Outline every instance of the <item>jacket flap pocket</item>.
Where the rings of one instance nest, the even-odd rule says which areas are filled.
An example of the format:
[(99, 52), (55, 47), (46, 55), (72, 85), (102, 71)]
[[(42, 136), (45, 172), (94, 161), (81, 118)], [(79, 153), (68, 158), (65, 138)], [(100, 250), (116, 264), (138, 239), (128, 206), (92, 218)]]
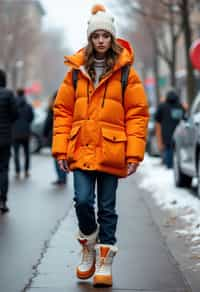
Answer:
[(69, 140), (73, 139), (78, 133), (80, 128), (80, 126), (77, 126), (72, 128), (69, 136)]
[(110, 129), (102, 128), (102, 134), (104, 138), (114, 142), (126, 141), (127, 139), (125, 132), (123, 131)]

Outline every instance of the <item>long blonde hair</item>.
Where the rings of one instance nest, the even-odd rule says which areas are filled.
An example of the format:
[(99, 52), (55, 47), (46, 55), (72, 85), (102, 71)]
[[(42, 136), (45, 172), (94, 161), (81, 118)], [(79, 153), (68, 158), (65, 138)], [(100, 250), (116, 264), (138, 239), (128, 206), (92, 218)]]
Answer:
[[(115, 64), (117, 60), (123, 49), (117, 42), (115, 38), (112, 35), (111, 38), (111, 45), (105, 55), (105, 66), (103, 74), (100, 77), (101, 80), (107, 73), (111, 71)], [(96, 75), (94, 66), (95, 52), (91, 39), (91, 36), (86, 47), (85, 48), (85, 64), (84, 66), (87, 72), (91, 78), (94, 83), (95, 81)]]

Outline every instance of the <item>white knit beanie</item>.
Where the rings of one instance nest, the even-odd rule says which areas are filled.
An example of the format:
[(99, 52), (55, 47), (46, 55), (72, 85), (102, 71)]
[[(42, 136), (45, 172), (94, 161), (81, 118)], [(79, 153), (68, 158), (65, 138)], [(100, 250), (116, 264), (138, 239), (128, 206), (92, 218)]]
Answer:
[(103, 5), (97, 4), (94, 7), (93, 5), (91, 12), (92, 14), (88, 22), (87, 34), (88, 40), (90, 36), (90, 35), (97, 30), (103, 30), (107, 31), (113, 35), (114, 37), (116, 36), (116, 32), (114, 23), (114, 19), (106, 10)]

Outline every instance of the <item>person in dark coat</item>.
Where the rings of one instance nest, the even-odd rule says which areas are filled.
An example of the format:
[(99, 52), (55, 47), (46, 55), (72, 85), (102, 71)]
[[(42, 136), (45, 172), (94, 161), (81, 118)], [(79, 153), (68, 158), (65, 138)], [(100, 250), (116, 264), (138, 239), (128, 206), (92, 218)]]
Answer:
[(9, 210), (7, 203), (7, 196), (9, 185), (9, 178), (8, 174), (9, 170), (9, 163), (11, 151), (12, 135), (12, 128), (13, 122), (17, 119), (18, 115), (17, 106), (15, 98), (13, 92), (10, 90), (6, 89), (6, 75), (4, 71), (0, 69), (0, 209), (2, 213), (8, 212)]
[[(53, 95), (50, 101), (47, 113), (47, 116), (44, 123), (43, 134), (45, 141), (45, 145), (49, 146), (50, 148), (52, 145), (53, 119), (53, 104), (57, 94), (57, 90)], [(62, 186), (66, 184), (66, 179), (67, 173), (60, 169), (60, 168), (56, 159), (54, 159), (54, 163), (57, 176), (56, 182), (55, 180), (53, 183), (53, 184), (58, 186)]]
[(18, 119), (15, 122), (13, 126), (13, 137), (14, 157), (16, 176), (16, 178), (20, 178), (21, 167), (20, 164), (20, 147), (22, 147), (24, 152), (25, 161), (24, 166), (24, 171), (25, 177), (29, 177), (30, 159), (30, 154), (29, 145), (31, 129), (31, 124), (33, 120), (34, 116), (34, 114), (32, 106), (28, 103), (27, 104), (26, 98), (24, 94), (24, 89), (18, 89), (17, 92), (17, 100), (19, 115)]
[(179, 122), (183, 117), (185, 111), (179, 100), (179, 96), (177, 94), (174, 90), (169, 90), (166, 96), (166, 100), (159, 105), (155, 116), (156, 124), (156, 134), (158, 143), (158, 147), (163, 157), (163, 162), (167, 167), (168, 168), (172, 168), (173, 164), (173, 154), (172, 139), (174, 131)]

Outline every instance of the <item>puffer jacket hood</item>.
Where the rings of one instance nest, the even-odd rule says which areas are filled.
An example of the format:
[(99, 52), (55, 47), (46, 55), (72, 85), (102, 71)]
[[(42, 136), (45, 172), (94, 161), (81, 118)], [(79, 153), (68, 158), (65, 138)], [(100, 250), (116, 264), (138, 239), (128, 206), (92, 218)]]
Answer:
[[(134, 60), (134, 53), (133, 49), (128, 41), (124, 40), (125, 39), (118, 38), (117, 41), (123, 48), (123, 50), (116, 65), (115, 66), (114, 71), (127, 64), (133, 64)], [(66, 65), (76, 69), (81, 69), (81, 68), (84, 64), (84, 48), (83, 48), (73, 55), (64, 57), (65, 61), (64, 62)]]

